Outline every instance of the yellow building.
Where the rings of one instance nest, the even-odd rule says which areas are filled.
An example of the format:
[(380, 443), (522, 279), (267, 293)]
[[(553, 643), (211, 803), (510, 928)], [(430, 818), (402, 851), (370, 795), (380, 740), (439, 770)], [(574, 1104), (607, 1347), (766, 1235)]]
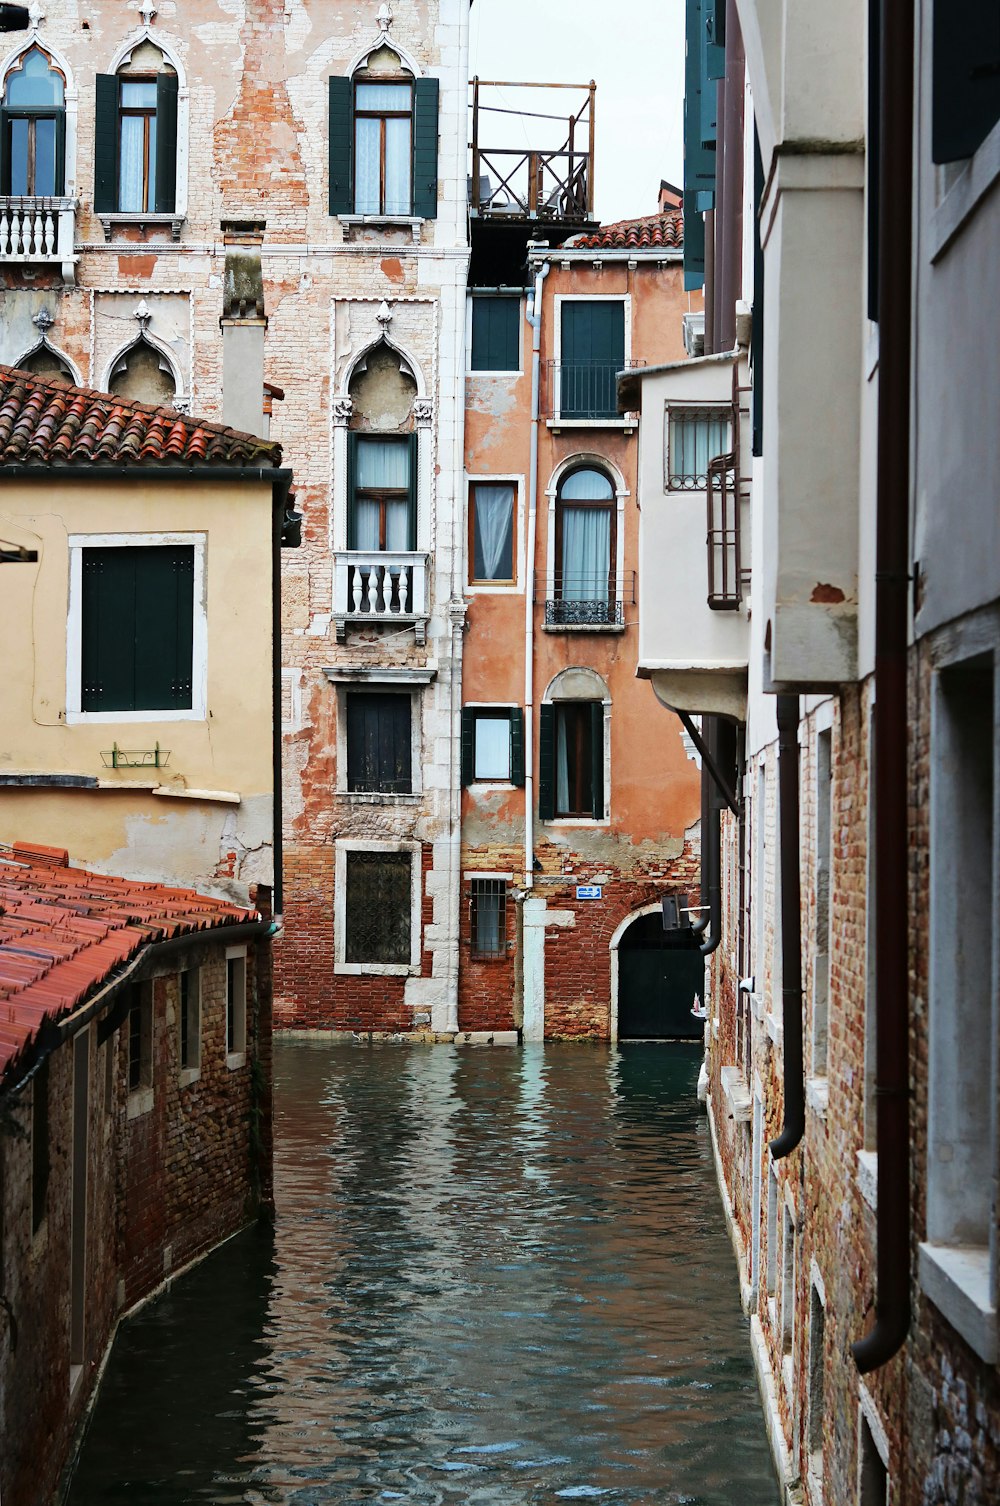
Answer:
[(279, 550), (295, 540), (296, 517), (290, 510), (289, 476), (278, 444), (176, 412), (0, 366), (0, 608), (4, 669), (0, 682), (0, 842), (30, 841), (69, 849), (70, 861), (130, 877), (183, 884), (242, 903), (255, 885), (276, 885), (275, 909), (280, 912), (280, 731)]

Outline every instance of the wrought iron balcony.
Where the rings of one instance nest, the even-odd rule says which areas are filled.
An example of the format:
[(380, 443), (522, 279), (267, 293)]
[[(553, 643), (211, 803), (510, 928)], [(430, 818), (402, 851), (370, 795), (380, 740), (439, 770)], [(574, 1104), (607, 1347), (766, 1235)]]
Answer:
[(67, 196), (45, 197), (8, 196), (0, 196), (0, 264), (43, 266), (59, 266), (64, 281), (69, 284), (74, 283), (76, 257), (74, 253), (75, 218), (78, 200)]
[(566, 362), (551, 360), (545, 362), (544, 412), (548, 420), (555, 422), (619, 423), (624, 420), (617, 403), (617, 372), (640, 367), (644, 361), (598, 360)]
[(627, 572), (620, 585), (614, 581), (597, 583), (593, 577), (556, 575), (551, 579), (536, 571), (534, 601), (544, 603), (544, 623), (546, 627), (623, 629), (625, 625), (624, 607), (635, 603), (635, 572)]
[(337, 551), (334, 557), (334, 616), (339, 641), (344, 641), (348, 624), (414, 624), (418, 643), (423, 643), (428, 610), (428, 555), (419, 552), (359, 551)]

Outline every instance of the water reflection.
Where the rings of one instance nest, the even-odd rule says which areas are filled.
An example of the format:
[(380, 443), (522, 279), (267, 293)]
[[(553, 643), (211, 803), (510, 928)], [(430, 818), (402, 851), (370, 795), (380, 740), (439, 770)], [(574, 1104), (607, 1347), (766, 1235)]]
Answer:
[(152, 1506), (235, 1503), (468, 1502), (492, 1506), (597, 1498), (607, 1503), (678, 1502), (772, 1506), (778, 1501), (711, 1162), (707, 1126), (693, 1099), (699, 1056), (688, 1047), (529, 1047), (522, 1051), (336, 1047), (294, 1042), (276, 1049), (278, 1218), (274, 1236), (256, 1229), (230, 1243), (124, 1329), (115, 1349), (70, 1498), (72, 1506), (125, 1500)]

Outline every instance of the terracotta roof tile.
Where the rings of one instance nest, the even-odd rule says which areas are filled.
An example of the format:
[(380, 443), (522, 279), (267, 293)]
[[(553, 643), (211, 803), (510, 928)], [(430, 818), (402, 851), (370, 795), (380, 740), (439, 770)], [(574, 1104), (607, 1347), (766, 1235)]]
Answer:
[(24, 843), (0, 850), (0, 1086), (15, 1076), (41, 1027), (80, 1005), (146, 944), (194, 932), (236, 925), (257, 918), (256, 913), (187, 889), (172, 888), (69, 867), (63, 851)]
[(200, 463), (255, 466), (280, 465), (281, 446), (219, 424), (193, 418), (168, 407), (161, 408), (86, 388), (60, 385), (44, 377), (0, 365), (0, 466), (16, 464), (45, 464), (95, 461), (112, 464)]
[(643, 250), (659, 248), (678, 250), (683, 249), (683, 213), (667, 213), (620, 221), (600, 227), (596, 232), (578, 235), (565, 244), (571, 249), (632, 249)]

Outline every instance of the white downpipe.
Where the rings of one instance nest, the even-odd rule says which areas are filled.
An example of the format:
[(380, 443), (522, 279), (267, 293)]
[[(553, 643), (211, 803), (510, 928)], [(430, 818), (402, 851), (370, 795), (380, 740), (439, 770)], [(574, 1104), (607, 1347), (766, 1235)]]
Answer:
[(550, 269), (550, 261), (544, 260), (536, 270), (534, 287), (527, 316), (532, 332), (531, 420), (528, 489), (528, 515), (525, 533), (525, 652), (524, 731), (525, 813), (524, 826), (524, 889), (533, 889), (534, 871), (534, 781), (533, 692), (534, 622), (533, 580), (537, 507), (540, 404), (540, 360), (543, 283)]

